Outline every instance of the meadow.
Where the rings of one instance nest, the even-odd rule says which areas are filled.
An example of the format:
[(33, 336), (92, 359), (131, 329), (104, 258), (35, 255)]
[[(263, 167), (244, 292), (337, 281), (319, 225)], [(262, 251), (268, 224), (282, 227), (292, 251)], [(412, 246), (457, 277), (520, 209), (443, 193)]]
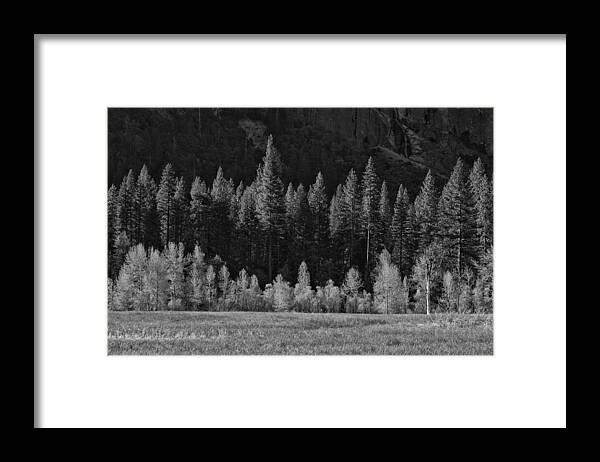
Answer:
[(491, 314), (402, 314), (398, 315), (336, 314), (253, 312), (124, 312), (108, 311), (108, 355), (489, 355), (493, 354), (493, 320)]

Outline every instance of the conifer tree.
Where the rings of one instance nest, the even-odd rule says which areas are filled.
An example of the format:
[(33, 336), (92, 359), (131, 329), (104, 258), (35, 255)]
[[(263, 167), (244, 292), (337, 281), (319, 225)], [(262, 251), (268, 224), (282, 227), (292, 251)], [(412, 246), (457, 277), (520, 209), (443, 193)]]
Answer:
[(133, 214), (133, 241), (144, 243), (144, 245), (152, 244), (152, 227), (153, 211), (156, 207), (155, 200), (157, 191), (155, 182), (149, 174), (145, 164), (141, 170), (137, 180), (135, 191)]
[(448, 181), (444, 187), (437, 208), (437, 234), (443, 248), (444, 266), (457, 274), (459, 278), (465, 270), (473, 266), (475, 254), (475, 236), (474, 231), (475, 227), (472, 198), (468, 186), (466, 172), (462, 160), (459, 158)]
[(491, 185), (487, 178), (481, 159), (479, 157), (475, 162), (469, 176), (469, 187), (473, 200), (474, 206), (477, 246), (477, 258), (480, 262), (484, 257), (485, 252), (492, 246), (493, 240), (493, 197)]
[(273, 253), (273, 247), (277, 248), (282, 234), (284, 209), (283, 198), (283, 185), (280, 178), (281, 170), (281, 161), (278, 153), (273, 144), (273, 140), (272, 135), (269, 135), (266, 151), (263, 161), (262, 167), (259, 171), (259, 179), (256, 209), (260, 224), (264, 232), (266, 240), (268, 275), (270, 281), (272, 279), (273, 265), (274, 258)]
[(211, 198), (205, 183), (198, 176), (193, 181), (190, 193), (191, 198), (189, 210), (189, 217), (192, 241), (199, 244), (203, 248), (209, 248), (209, 220), (211, 208)]
[(386, 182), (383, 181), (379, 197), (378, 208), (378, 212), (376, 218), (376, 224), (373, 239), (373, 247), (376, 252), (380, 252), (385, 247), (390, 247), (390, 236), (391, 214), (388, 191)]
[(406, 275), (410, 272), (411, 264), (410, 256), (411, 244), (410, 239), (412, 230), (410, 216), (410, 203), (407, 190), (400, 184), (395, 202), (390, 232), (392, 245), (392, 259), (398, 266), (401, 274)]
[(361, 205), (356, 174), (351, 169), (342, 190), (342, 197), (340, 201), (340, 219), (339, 228), (342, 238), (342, 253), (344, 256), (344, 267), (352, 267), (356, 262), (355, 255), (355, 251), (358, 241), (360, 231)]
[(421, 252), (431, 243), (433, 239), (436, 220), (436, 214), (437, 198), (435, 190), (435, 181), (430, 169), (424, 180), (419, 193), (416, 198), (414, 203), (416, 224), (415, 235), (416, 233), (417, 254)]
[(133, 241), (134, 235), (134, 223), (133, 219), (135, 196), (135, 181), (133, 175), (133, 171), (129, 170), (127, 176), (123, 179), (119, 189), (117, 204), (118, 229), (122, 232), (126, 232), (133, 245), (137, 242)]
[(225, 179), (222, 168), (220, 166), (211, 187), (211, 197), (212, 201), (210, 218), (212, 223), (211, 228), (212, 233), (211, 242), (214, 246), (214, 251), (227, 259), (229, 255), (231, 224), (229, 219), (231, 202), (234, 191), (232, 183)]
[(117, 200), (117, 191), (115, 186), (112, 184), (108, 191), (107, 201), (108, 217), (108, 244), (107, 248), (108, 254), (108, 277), (114, 279), (118, 273), (118, 268), (116, 267), (115, 254), (115, 243), (118, 232)]
[(300, 182), (294, 196), (295, 200), (294, 210), (295, 214), (293, 221), (293, 227), (290, 263), (295, 267), (301, 259), (305, 258), (309, 251), (310, 246), (309, 233), (310, 227), (309, 223), (310, 217), (310, 210), (304, 185)]
[(326, 276), (322, 274), (322, 268), (323, 260), (327, 257), (328, 241), (328, 203), (323, 175), (319, 171), (314, 184), (310, 186), (307, 199), (311, 215), (311, 224), (310, 229), (312, 234), (310, 244), (310, 259), (312, 267), (315, 271), (315, 280), (319, 283), (324, 282)]
[(373, 262), (373, 257), (376, 253), (372, 240), (377, 225), (378, 205), (378, 179), (374, 168), (372, 156), (369, 158), (362, 177), (361, 187), (362, 191), (361, 214), (361, 221), (363, 236), (365, 240), (365, 253), (366, 257), (365, 270), (365, 283), (370, 287), (370, 273)]
[(161, 242), (164, 248), (175, 238), (174, 233), (174, 213), (175, 211), (173, 202), (177, 183), (172, 166), (170, 163), (164, 167), (161, 178), (156, 200), (157, 204), (157, 210), (160, 222), (160, 230)]
[(187, 222), (189, 215), (187, 196), (184, 177), (180, 177), (176, 182), (175, 191), (173, 197), (173, 218), (174, 222), (173, 231), (173, 241), (178, 242), (184, 242), (186, 235)]
[(259, 236), (257, 235), (258, 221), (256, 214), (256, 185), (253, 183), (245, 189), (240, 200), (240, 204), (238, 214), (238, 222), (237, 226), (240, 237), (243, 258), (241, 259), (249, 264), (253, 264), (255, 260), (256, 245)]

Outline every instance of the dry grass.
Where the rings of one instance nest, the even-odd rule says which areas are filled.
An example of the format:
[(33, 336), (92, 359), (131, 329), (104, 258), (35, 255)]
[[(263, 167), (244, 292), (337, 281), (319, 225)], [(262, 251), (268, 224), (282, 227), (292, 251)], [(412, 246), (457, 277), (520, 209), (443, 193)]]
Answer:
[(295, 313), (197, 312), (108, 312), (108, 355), (322, 355), (493, 355), (493, 328), (491, 315), (471, 315), (443, 314), (427, 316), (418, 314), (404, 315), (322, 314)]

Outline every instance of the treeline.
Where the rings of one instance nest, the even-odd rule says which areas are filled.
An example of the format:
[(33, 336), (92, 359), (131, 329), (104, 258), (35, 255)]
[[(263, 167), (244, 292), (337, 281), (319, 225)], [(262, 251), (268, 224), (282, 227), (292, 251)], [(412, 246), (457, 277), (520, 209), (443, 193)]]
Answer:
[[(266, 284), (263, 292), (255, 275), (250, 276), (245, 269), (241, 269), (236, 279), (232, 277), (226, 264), (217, 255), (209, 261), (197, 244), (192, 254), (184, 254), (183, 244), (170, 243), (163, 252), (155, 249), (145, 250), (143, 244), (138, 244), (129, 250), (116, 282), (108, 279), (108, 310), (137, 311), (180, 310), (187, 311), (287, 311), (323, 313), (376, 313), (393, 314), (414, 312), (430, 314), (428, 293), (431, 282), (429, 270), (430, 261), (425, 257), (418, 259), (412, 279), (402, 278), (388, 251), (384, 249), (379, 256), (374, 273), (373, 296), (364, 289), (360, 274), (356, 268), (349, 269), (340, 288), (330, 278), (324, 287), (318, 286), (312, 290), (310, 274), (306, 262), (302, 262), (298, 271), (297, 283), (293, 286), (279, 274), (272, 283)], [(437, 305), (436, 312), (455, 311), (463, 313), (491, 312), (491, 293), (487, 291), (486, 284), (491, 284), (491, 264), (483, 270), (488, 272), (489, 282), (482, 278), (472, 289), (468, 284), (457, 284), (450, 272), (444, 274), (442, 295)], [(411, 285), (416, 288), (411, 302)]]
[[(289, 184), (286, 190), (281, 180), (281, 159), (269, 136), (265, 155), (252, 184), (236, 186), (219, 171), (210, 185), (197, 176), (188, 190), (183, 178), (177, 178), (170, 164), (166, 165), (158, 185), (143, 166), (136, 180), (131, 170), (118, 188), (112, 184), (108, 192), (109, 284), (111, 288), (111, 306), (116, 309), (293, 309), (305, 311), (393, 312), (445, 310), (466, 312), (491, 310), (493, 293), (492, 272), (493, 218), (492, 211), (492, 186), (479, 159), (469, 170), (459, 158), (447, 183), (439, 192), (432, 174), (428, 173), (416, 198), (412, 202), (401, 184), (392, 202), (385, 181), (380, 182), (370, 157), (360, 179), (352, 169), (343, 185), (339, 185), (331, 198), (327, 196), (323, 177), (320, 172), (311, 186)], [(311, 270), (312, 282), (306, 283), (307, 265)], [(301, 283), (293, 289), (286, 281)], [(229, 271), (240, 276), (230, 281)], [(299, 286), (306, 297), (296, 295)], [(205, 278), (213, 272), (212, 284)], [(187, 256), (184, 249), (195, 249)]]

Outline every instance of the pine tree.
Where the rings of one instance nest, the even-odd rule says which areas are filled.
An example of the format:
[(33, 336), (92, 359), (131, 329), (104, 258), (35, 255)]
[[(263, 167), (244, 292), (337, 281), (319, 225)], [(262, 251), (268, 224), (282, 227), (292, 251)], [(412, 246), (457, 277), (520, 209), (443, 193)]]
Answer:
[(352, 267), (356, 262), (355, 255), (355, 251), (358, 241), (360, 229), (360, 220), (361, 216), (360, 199), (358, 188), (357, 178), (354, 170), (350, 170), (347, 178), (342, 190), (342, 197), (340, 201), (340, 216), (339, 231), (342, 237), (342, 253), (344, 260), (344, 266), (347, 268)]
[(311, 215), (310, 219), (311, 223), (310, 229), (312, 234), (310, 241), (310, 256), (311, 266), (315, 271), (315, 280), (319, 283), (324, 282), (326, 275), (322, 274), (322, 265), (327, 256), (328, 242), (328, 203), (323, 176), (320, 171), (317, 176), (314, 184), (310, 186), (307, 199)]
[(374, 169), (372, 157), (369, 157), (365, 170), (362, 177), (361, 187), (362, 191), (361, 214), (361, 225), (364, 239), (366, 243), (365, 248), (366, 261), (365, 266), (365, 284), (370, 287), (370, 273), (376, 251), (372, 241), (375, 230), (377, 226), (378, 204), (378, 178)]
[(211, 204), (211, 197), (204, 182), (198, 176), (193, 181), (190, 193), (191, 199), (189, 209), (189, 217), (191, 236), (193, 243), (198, 243), (202, 248), (209, 249), (209, 231)]
[(186, 237), (187, 222), (189, 215), (185, 182), (184, 178), (180, 177), (176, 182), (175, 191), (173, 197), (173, 218), (174, 222), (173, 231), (173, 240), (176, 242), (183, 242)]
[(390, 237), (391, 235), (390, 230), (392, 217), (390, 207), (389, 196), (386, 182), (383, 180), (379, 198), (377, 219), (374, 237), (374, 248), (378, 253), (384, 248), (391, 248)]
[(409, 258), (410, 250), (410, 236), (411, 232), (410, 211), (410, 203), (407, 190), (400, 184), (395, 202), (390, 232), (392, 245), (392, 259), (399, 267), (401, 274), (405, 275), (409, 273), (411, 266), (411, 262)]
[(491, 185), (487, 178), (481, 159), (479, 157), (475, 162), (469, 176), (469, 187), (474, 204), (475, 221), (477, 244), (477, 260), (481, 261), (484, 257), (485, 252), (493, 245), (493, 197)]
[(147, 245), (151, 244), (152, 238), (151, 234), (153, 230), (152, 227), (153, 211), (156, 207), (155, 200), (157, 191), (155, 182), (149, 174), (145, 164), (141, 170), (137, 180), (135, 191), (133, 214), (132, 220), (133, 222), (133, 241), (143, 243)]
[(256, 207), (259, 221), (265, 234), (267, 251), (267, 256), (268, 276), (270, 281), (272, 279), (273, 265), (273, 247), (278, 248), (279, 243), (283, 230), (283, 217), (284, 213), (283, 196), (283, 185), (280, 178), (281, 168), (281, 162), (278, 154), (273, 144), (273, 140), (272, 135), (269, 135), (266, 151), (263, 161), (262, 167), (259, 171), (259, 181)]
[(160, 222), (160, 234), (163, 247), (167, 247), (169, 243), (175, 238), (174, 231), (174, 216), (175, 210), (173, 202), (177, 183), (171, 163), (164, 167), (161, 178), (156, 200), (157, 204), (157, 210)]
[(133, 241), (134, 235), (134, 223), (133, 219), (135, 196), (135, 181), (133, 177), (133, 171), (129, 170), (128, 174), (122, 181), (119, 190), (117, 201), (117, 216), (118, 228), (120, 232), (126, 232), (133, 245), (138, 242)]
[(459, 158), (448, 181), (443, 189), (437, 208), (437, 234), (444, 251), (444, 266), (457, 274), (459, 278), (465, 270), (473, 266), (476, 248), (475, 237), (475, 219), (471, 194), (468, 187), (466, 173), (462, 160)]
[(247, 262), (250, 266), (255, 262), (256, 245), (259, 236), (257, 235), (258, 225), (258, 220), (256, 214), (256, 185), (253, 183), (245, 189), (240, 200), (240, 204), (238, 214), (237, 228), (240, 236), (242, 253), (243, 256), (242, 261)]
[(416, 235), (417, 253), (422, 252), (432, 242), (434, 235), (434, 229), (436, 221), (436, 214), (437, 198), (435, 190), (435, 181), (430, 169), (423, 182), (421, 189), (414, 202), (415, 211), (416, 227), (415, 231)]
[(222, 168), (219, 167), (211, 189), (211, 197), (212, 201), (210, 219), (212, 223), (211, 228), (212, 234), (210, 239), (216, 253), (223, 255), (226, 260), (229, 256), (230, 234), (232, 226), (230, 220), (230, 208), (234, 190), (232, 183), (225, 179)]
[(293, 224), (293, 228), (290, 263), (295, 267), (297, 266), (299, 261), (306, 257), (309, 252), (311, 242), (309, 238), (310, 230), (310, 210), (304, 185), (300, 183), (295, 193), (295, 203), (294, 207), (295, 213)]

